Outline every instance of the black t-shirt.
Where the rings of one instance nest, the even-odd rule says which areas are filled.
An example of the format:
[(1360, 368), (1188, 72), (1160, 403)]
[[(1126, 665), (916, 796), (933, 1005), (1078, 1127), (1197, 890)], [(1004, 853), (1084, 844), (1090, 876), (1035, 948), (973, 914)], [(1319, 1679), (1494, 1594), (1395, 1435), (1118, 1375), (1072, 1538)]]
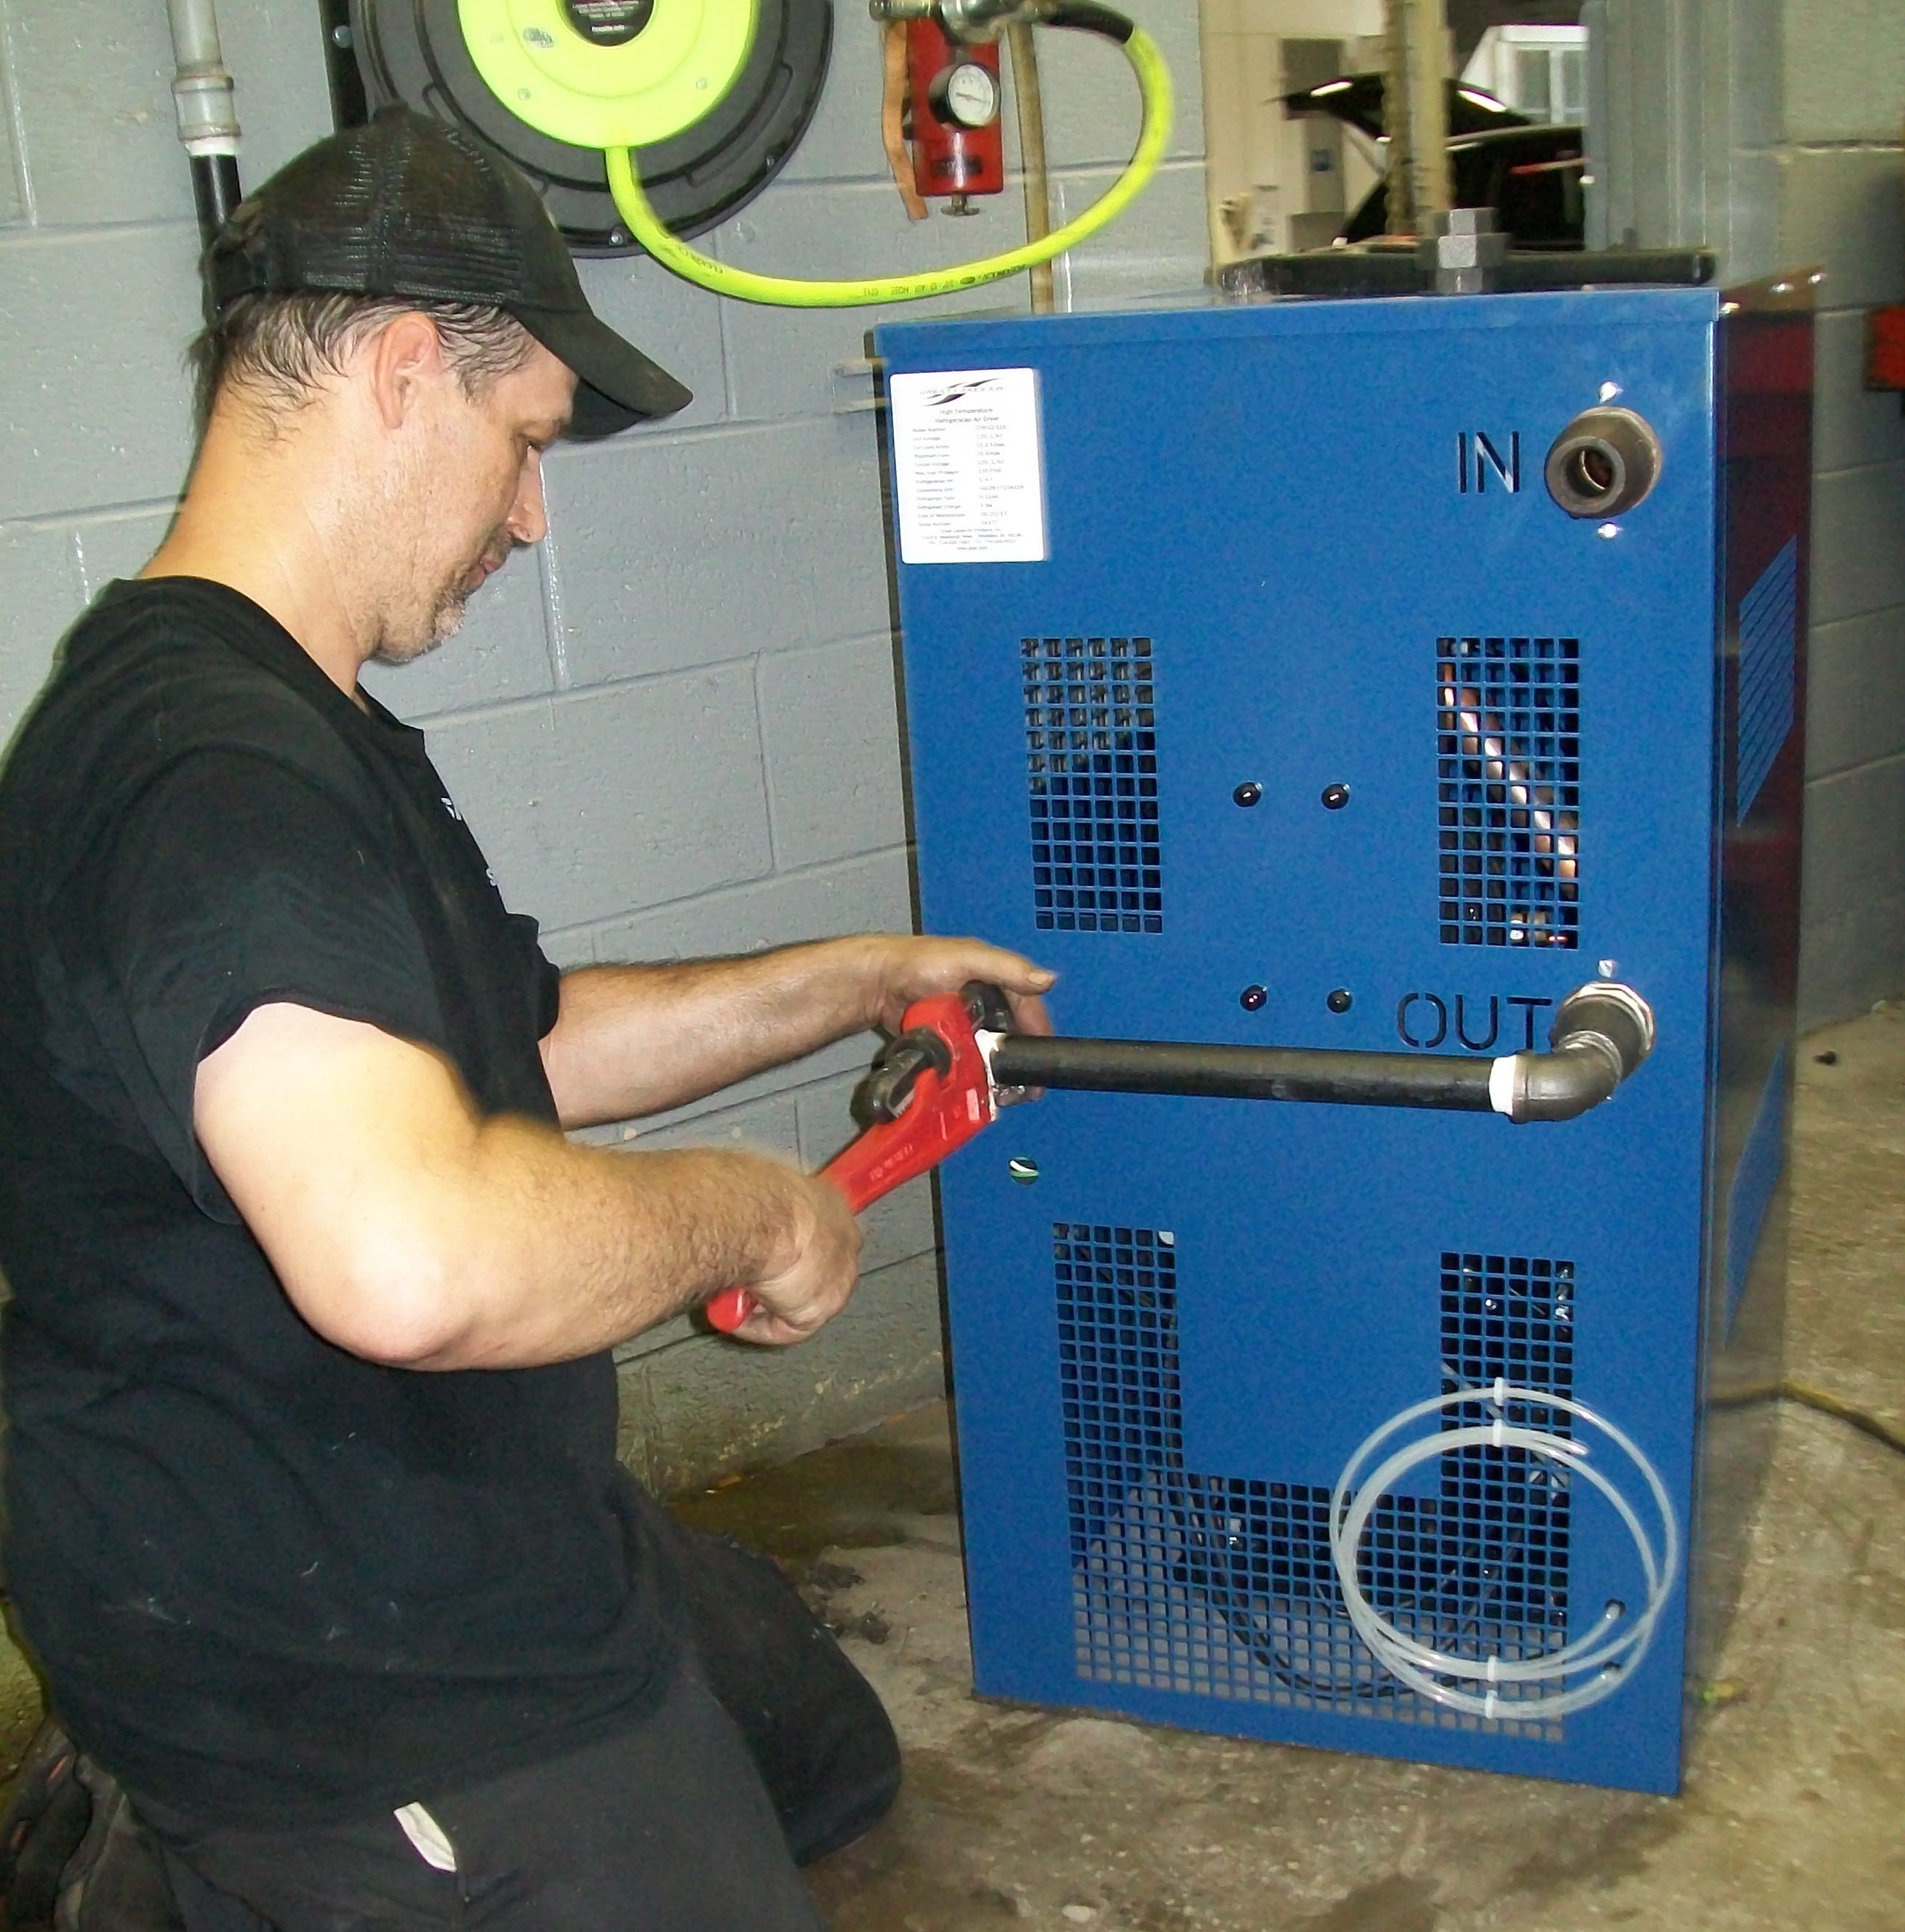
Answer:
[(69, 1728), (134, 1790), (208, 1823), (290, 1824), (392, 1807), (633, 1720), (658, 1690), (675, 1649), (674, 1588), (652, 1530), (654, 1505), (616, 1461), (614, 1372), (606, 1354), (536, 1370), (431, 1373), (376, 1366), (321, 1340), (297, 1316), (196, 1144), (192, 1114), (195, 1069), (261, 1003), (288, 1000), (376, 1026), (446, 1054), (484, 1112), (556, 1118), (537, 1043), (556, 1018), (557, 984), (530, 919), (509, 914), (413, 729), (349, 701), (274, 620), (237, 592), (197, 579), (113, 584), (80, 622), (0, 777), (0, 1266), (12, 1290), (4, 1327), (8, 1589)]

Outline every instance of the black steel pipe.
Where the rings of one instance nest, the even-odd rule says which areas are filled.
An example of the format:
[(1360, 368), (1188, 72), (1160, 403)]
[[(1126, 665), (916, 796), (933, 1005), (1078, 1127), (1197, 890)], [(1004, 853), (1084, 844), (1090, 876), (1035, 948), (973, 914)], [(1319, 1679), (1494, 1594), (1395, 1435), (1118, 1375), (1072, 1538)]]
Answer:
[(999, 988), (975, 981), (963, 988), (967, 1016), (988, 1052), (995, 1089), (1033, 1088), (1498, 1112), (1515, 1122), (1571, 1119), (1603, 1102), (1651, 1054), (1655, 1036), (1652, 1010), (1630, 986), (1600, 980), (1577, 988), (1558, 1008), (1548, 1051), (1487, 1058), (1014, 1034), (1010, 1005)]
[(993, 1078), (1000, 1086), (1485, 1112), (1492, 1111), (1490, 1078), (1496, 1062), (1489, 1058), (1198, 1043), (1006, 1034), (1000, 1038), (991, 1060)]
[(166, 0), (176, 65), (172, 85), (179, 138), (190, 158), (194, 199), (202, 241), (207, 248), (241, 198), (236, 159), (241, 130), (236, 112), (234, 80), (224, 62), (213, 0)]
[(226, 154), (192, 157), (190, 165), (202, 245), (208, 248), (242, 198), (236, 158)]

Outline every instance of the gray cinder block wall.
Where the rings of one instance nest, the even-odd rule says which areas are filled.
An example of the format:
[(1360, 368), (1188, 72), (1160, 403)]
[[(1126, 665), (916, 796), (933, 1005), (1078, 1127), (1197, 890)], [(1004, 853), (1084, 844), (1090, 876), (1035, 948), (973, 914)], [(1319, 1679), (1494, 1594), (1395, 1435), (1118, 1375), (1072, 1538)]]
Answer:
[(1719, 249), (1727, 278), (1742, 280), (1786, 268), (1819, 268), (1810, 681), (1801, 1014), (1808, 1026), (1846, 1017), (1905, 988), (1905, 419), (1898, 395), (1866, 391), (1862, 380), (1866, 310), (1905, 299), (1905, 14), (1897, 0), (1604, 0), (1612, 53), (1617, 234), (1630, 226), (1640, 242), (1700, 243)]
[(1810, 1023), (1845, 1017), (1905, 986), (1905, 398), (1863, 388), (1866, 309), (1905, 301), (1905, 16), (1895, 0), (1788, 0), (1784, 10), (1780, 138), (1771, 159), (1778, 185), (1781, 260), (1824, 266), (1817, 355), (1812, 659), (1802, 983), (1803, 1016)]
[[(464, 634), (424, 663), (374, 678), (379, 695), (428, 729), (435, 755), (515, 906), (539, 917), (559, 962), (686, 957), (863, 928), (906, 929), (911, 916), (867, 314), (763, 310), (727, 303), (628, 261), (584, 265), (598, 308), (695, 389), (694, 406), (659, 429), (550, 456), (549, 541), (513, 562), (475, 603)], [(0, 742), (43, 680), (57, 638), (103, 582), (136, 570), (160, 539), (190, 454), (183, 347), (196, 325), (195, 237), (187, 165), (175, 140), (164, 0), (0, 0)], [(854, 1310), (810, 1346), (773, 1356), (666, 1327), (624, 1351), (625, 1435), (630, 1460), (664, 1490), (824, 1439), (936, 1394), (944, 1386), (931, 1200), (917, 1184), (869, 1216), (866, 1279)], [(724, 259), (802, 275), (914, 268), (992, 250), (1024, 238), (1016, 185), (977, 219), (906, 224), (878, 134), (878, 40), (857, 0), (837, 0), (834, 68), (814, 127), (774, 188), (712, 238)], [(1168, 163), (1131, 214), (1060, 270), (1061, 301), (1195, 285), (1207, 259), (1195, 0), (1134, 0), (1172, 67), (1178, 105)], [(330, 126), (316, 0), (220, 0), (218, 14), (245, 134), (243, 177), (253, 184)], [(604, 1135), (634, 1148), (731, 1138), (818, 1163), (850, 1136), (847, 1095), (872, 1042), (856, 1040), (683, 1115)], [(1085, 206), (1130, 152), (1136, 92), (1115, 50), (1066, 34), (1048, 37), (1044, 63), (1050, 148), (1063, 214)], [(965, 307), (1024, 306), (1023, 279), (966, 298)]]

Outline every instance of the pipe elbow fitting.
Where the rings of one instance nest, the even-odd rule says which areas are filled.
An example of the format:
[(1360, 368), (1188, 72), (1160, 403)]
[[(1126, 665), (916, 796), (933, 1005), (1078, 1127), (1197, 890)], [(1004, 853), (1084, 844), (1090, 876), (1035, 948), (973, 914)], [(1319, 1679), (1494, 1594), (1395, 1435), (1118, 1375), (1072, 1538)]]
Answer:
[(1614, 982), (1593, 982), (1570, 994), (1558, 1009), (1546, 1053), (1522, 1053), (1498, 1062), (1491, 1087), (1495, 1108), (1515, 1122), (1572, 1119), (1607, 1100), (1650, 1055), (1655, 1039), (1654, 1016), (1647, 1003), (1633, 988)]
[(1611, 1096), (1622, 1080), (1621, 1065), (1616, 1049), (1604, 1036), (1576, 1036), (1547, 1053), (1516, 1054), (1508, 1114), (1513, 1122), (1574, 1119)]

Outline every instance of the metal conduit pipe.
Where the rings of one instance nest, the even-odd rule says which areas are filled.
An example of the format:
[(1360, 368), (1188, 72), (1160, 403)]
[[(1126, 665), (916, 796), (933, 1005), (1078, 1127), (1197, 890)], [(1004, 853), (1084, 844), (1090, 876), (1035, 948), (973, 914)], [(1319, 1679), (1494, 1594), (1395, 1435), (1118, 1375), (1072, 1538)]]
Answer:
[(172, 86), (179, 137), (190, 158), (201, 239), (208, 246), (242, 199), (236, 160), (241, 132), (236, 112), (233, 77), (224, 63), (213, 0), (167, 0), (175, 60)]
[(999, 1034), (991, 1049), (992, 1078), (999, 1088), (1028, 1088), (1499, 1112), (1514, 1122), (1570, 1119), (1604, 1102), (1648, 1058), (1655, 1037), (1652, 1009), (1634, 989), (1612, 982), (1593, 982), (1570, 994), (1558, 1010), (1548, 1051), (1483, 1059), (1446, 1055), (1241, 1046), (1223, 1044)]
[[(1020, 142), (1027, 238), (1028, 243), (1042, 240), (1051, 232), (1050, 194), (1042, 88), (1033, 29), (1028, 22), (1014, 20), (1006, 32)], [(1033, 313), (1050, 314), (1054, 308), (1054, 272), (1050, 261), (1035, 264), (1028, 271)]]

